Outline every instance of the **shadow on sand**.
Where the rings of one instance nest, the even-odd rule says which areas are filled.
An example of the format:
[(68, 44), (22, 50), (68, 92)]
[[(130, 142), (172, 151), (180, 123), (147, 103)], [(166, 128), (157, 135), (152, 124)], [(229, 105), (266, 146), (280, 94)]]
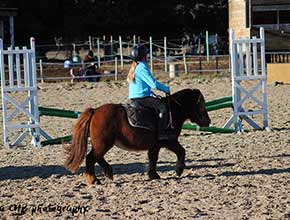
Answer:
[[(57, 178), (64, 176), (72, 176), (72, 174), (63, 167), (58, 165), (47, 165), (43, 166), (9, 166), (0, 168), (0, 181), (9, 180), (20, 180), (32, 178), (37, 177), (44, 179), (54, 176)], [(259, 175), (270, 175), (277, 174), (290, 173), (290, 168), (284, 168), (278, 169), (272, 168), (274, 169), (263, 169), (254, 171), (224, 172), (218, 175), (213, 175), (209, 174), (204, 176), (186, 176), (189, 178), (198, 178), (217, 177), (221, 176), (226, 177), (238, 176)], [(224, 163), (224, 159), (218, 158), (211, 158), (213, 159), (190, 160), (185, 161), (187, 165), (186, 169), (191, 169), (216, 168), (220, 168), (231, 167), (235, 165), (234, 163)], [(146, 173), (147, 163), (130, 163), (128, 164), (112, 164), (113, 171), (115, 175), (125, 174)], [(162, 173), (175, 170), (175, 162), (171, 162), (160, 161), (158, 164), (157, 171)], [(95, 168), (97, 174), (102, 173), (102, 169), (97, 165)], [(216, 164), (200, 164), (196, 165), (191, 163), (197, 163), (208, 162), (216, 162)], [(86, 168), (82, 167), (78, 170), (77, 174), (83, 173)], [(290, 155), (279, 155), (279, 156), (284, 156), (288, 157)]]
[[(63, 167), (58, 165), (47, 165), (43, 166), (9, 166), (0, 168), (0, 181), (9, 180), (16, 180), (27, 179), (37, 177), (44, 179), (48, 178), (54, 175), (59, 178), (62, 176), (73, 175)], [(213, 168), (217, 168), (234, 166), (236, 164), (230, 163), (221, 163), (225, 159), (215, 158), (210, 159), (194, 160), (187, 160), (186, 163), (187, 165), (186, 169), (194, 169)], [(118, 175), (123, 174), (146, 173), (147, 163), (130, 163), (128, 164), (112, 164), (113, 172)], [(157, 171), (160, 172), (175, 171), (175, 162), (160, 161), (157, 165)], [(197, 162), (219, 162), (216, 164), (211, 165), (205, 164), (193, 165), (191, 164)], [(102, 169), (97, 165), (95, 168), (97, 174), (102, 172)], [(78, 170), (77, 174), (83, 173), (86, 168), (82, 167)]]

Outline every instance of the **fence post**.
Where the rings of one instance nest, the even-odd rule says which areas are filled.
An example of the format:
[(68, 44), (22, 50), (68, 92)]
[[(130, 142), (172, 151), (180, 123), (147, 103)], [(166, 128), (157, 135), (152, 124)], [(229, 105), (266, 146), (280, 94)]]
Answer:
[(136, 35), (133, 35), (133, 46), (137, 45), (136, 44)]
[(206, 31), (206, 49), (207, 63), (209, 63), (209, 40), (208, 31)]
[(150, 44), (149, 48), (150, 52), (150, 68), (152, 74), (153, 72), (153, 53), (152, 42), (152, 38), (150, 35), (149, 40)]
[(120, 35), (119, 37), (120, 51), (121, 66), (122, 71), (123, 69), (123, 57), (122, 44), (122, 39)]
[(98, 67), (99, 69), (101, 64), (100, 61), (100, 40), (101, 39), (97, 38), (97, 51), (98, 63)]
[(113, 42), (113, 37), (111, 34), (110, 38), (111, 52), (110, 56), (111, 55), (112, 57), (114, 53)]
[(167, 72), (167, 40), (165, 35), (164, 40), (164, 63), (165, 67), (164, 65), (165, 69), (164, 67), (165, 72)]
[(41, 83), (44, 83), (43, 70), (43, 68), (42, 59), (39, 60), (40, 69), (40, 73)]
[(92, 39), (90, 35), (89, 38), (89, 49), (92, 50), (93, 49), (92, 44)]
[(72, 43), (73, 49), (73, 56), (77, 55), (76, 54), (76, 44), (74, 43)]
[(188, 73), (187, 65), (186, 60), (186, 56), (184, 52), (183, 55), (183, 59), (185, 72), (187, 75)]
[(216, 62), (216, 73), (220, 72), (218, 70), (218, 56), (216, 54), (215, 58)]
[(202, 66), (202, 62), (200, 54), (199, 57), (199, 68), (201, 74)]
[(117, 78), (118, 72), (118, 59), (119, 58), (115, 57), (115, 80), (119, 79)]

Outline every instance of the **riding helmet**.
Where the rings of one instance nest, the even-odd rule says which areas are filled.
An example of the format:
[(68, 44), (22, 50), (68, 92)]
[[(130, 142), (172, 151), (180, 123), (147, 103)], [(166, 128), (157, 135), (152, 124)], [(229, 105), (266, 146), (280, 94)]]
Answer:
[(135, 61), (141, 61), (143, 57), (147, 55), (149, 51), (145, 45), (143, 44), (139, 44), (134, 46), (133, 45), (131, 52), (131, 58)]

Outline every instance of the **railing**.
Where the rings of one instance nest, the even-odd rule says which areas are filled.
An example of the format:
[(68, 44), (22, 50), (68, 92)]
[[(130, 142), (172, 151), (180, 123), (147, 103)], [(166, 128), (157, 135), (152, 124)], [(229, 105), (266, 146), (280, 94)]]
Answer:
[(266, 59), (267, 63), (290, 63), (290, 52), (266, 52)]
[[(175, 65), (176, 69), (175, 68), (176, 73), (183, 74), (194, 74), (221, 73), (225, 73), (229, 72), (229, 55), (220, 55), (210, 56), (208, 61), (206, 56), (178, 55), (176, 56), (167, 56), (167, 65)], [(125, 77), (128, 72), (131, 65), (131, 59), (123, 59), (123, 66), (121, 65), (122, 61), (116, 57), (111, 60), (101, 61), (100, 66), (96, 71), (101, 73), (101, 75), (87, 76), (81, 74), (73, 79), (81, 79), (86, 80), (90, 78), (94, 78), (98, 77), (105, 78), (110, 78), (116, 80), (120, 79)], [(43, 63), (41, 59), (37, 64), (38, 80), (43, 82), (48, 81), (66, 81), (72, 79), (72, 77), (70, 73), (70, 69), (64, 68), (63, 63), (44, 62)], [(153, 57), (152, 63), (150, 59), (148, 63), (154, 75), (163, 74), (168, 74), (168, 72), (165, 72), (164, 65), (164, 60), (160, 57)], [(84, 71), (85, 67), (90, 64), (85, 63), (81, 62), (82, 63), (73, 63), (73, 67), (75, 70)]]

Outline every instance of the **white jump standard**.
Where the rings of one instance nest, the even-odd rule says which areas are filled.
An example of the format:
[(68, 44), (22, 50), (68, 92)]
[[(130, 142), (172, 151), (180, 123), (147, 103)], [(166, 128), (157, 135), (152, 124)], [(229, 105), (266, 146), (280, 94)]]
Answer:
[[(30, 38), (30, 50), (24, 47), (20, 50), (18, 46), (14, 49), (11, 47), (6, 50), (3, 49), (3, 43), (0, 38), (0, 63), (1, 83), (2, 101), (4, 145), (8, 147), (19, 145), (27, 135), (32, 135), (32, 144), (36, 146), (39, 145), (39, 136), (41, 135), (48, 136), (40, 129), (39, 120), (38, 104), (36, 71), (35, 50), (35, 45), (34, 38)], [(9, 130), (24, 130), (13, 142), (9, 138)], [(15, 122), (14, 118), (21, 113), (27, 118), (27, 122)], [(17, 97), (18, 94), (26, 94), (21, 103), (11, 96)], [(14, 107), (14, 111), (10, 114), (8, 111), (7, 105), (11, 105)], [(8, 60), (8, 66), (4, 63)]]
[[(235, 39), (234, 31), (230, 29), (230, 51), (231, 63), (232, 85), (232, 93), (234, 109), (233, 115), (225, 125), (224, 127), (229, 128), (233, 123), (235, 128), (236, 132), (243, 131), (243, 127), (241, 121), (242, 120), (246, 121), (249, 125), (255, 129), (265, 129), (270, 132), (268, 124), (267, 94), (266, 89), (266, 78), (265, 55), (265, 40), (264, 29), (260, 27), (260, 38), (253, 37), (252, 39), (247, 38), (245, 39)], [(245, 102), (250, 99), (256, 103), (256, 109), (245, 110), (244, 106)], [(254, 120), (248, 117), (255, 115), (263, 115), (263, 126), (259, 126)], [(250, 90), (244, 87), (240, 84), (246, 81), (251, 81), (256, 83)], [(258, 62), (258, 55), (260, 55), (260, 62)], [(254, 94), (260, 93), (260, 97)], [(244, 54), (243, 48), (245, 48), (245, 57)], [(243, 93), (245, 97), (241, 97)]]

